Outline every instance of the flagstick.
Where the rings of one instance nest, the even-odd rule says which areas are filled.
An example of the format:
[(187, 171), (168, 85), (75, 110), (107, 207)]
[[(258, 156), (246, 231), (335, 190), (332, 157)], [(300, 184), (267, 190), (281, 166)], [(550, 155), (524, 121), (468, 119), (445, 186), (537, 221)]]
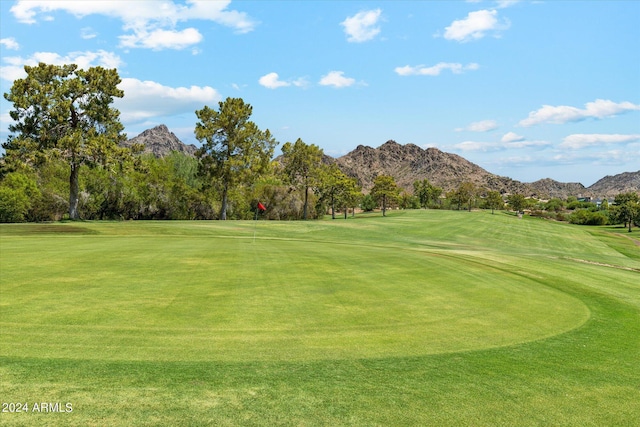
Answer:
[(256, 211), (254, 221), (254, 228), (253, 243), (255, 243), (256, 233), (257, 223), (258, 215), (258, 211), (256, 208)]

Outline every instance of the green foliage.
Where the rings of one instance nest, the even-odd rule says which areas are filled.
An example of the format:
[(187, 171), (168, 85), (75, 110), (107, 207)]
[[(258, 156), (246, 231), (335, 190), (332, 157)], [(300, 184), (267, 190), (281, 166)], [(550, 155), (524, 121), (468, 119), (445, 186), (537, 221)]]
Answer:
[(471, 182), (466, 181), (460, 184), (456, 192), (456, 200), (459, 205), (459, 209), (461, 206), (465, 206), (470, 212), (474, 206), (479, 193), (479, 189)]
[(32, 205), (32, 201), (40, 197), (40, 192), (34, 179), (26, 174), (18, 172), (14, 172), (4, 177), (0, 184), (0, 222), (22, 222), (26, 220)]
[(547, 202), (545, 203), (544, 208), (545, 210), (555, 212), (560, 212), (565, 209), (565, 205), (564, 201), (559, 198), (552, 198)]
[(489, 191), (485, 199), (484, 200), (484, 204), (485, 208), (491, 209), (493, 214), (496, 209), (500, 210), (503, 209), (505, 204), (501, 194), (497, 191)]
[(587, 209), (578, 209), (573, 212), (568, 218), (570, 223), (574, 224), (585, 225), (605, 225), (609, 223), (609, 216), (605, 212), (599, 211), (594, 212)]
[(297, 187), (303, 194), (304, 203), (303, 210), (303, 219), (308, 219), (309, 199), (309, 193), (311, 188), (319, 185), (323, 154), (323, 150), (314, 144), (308, 145), (298, 138), (294, 144), (288, 142), (283, 145), (282, 149), (283, 155), (282, 160), (284, 167), (284, 173), (287, 177), (289, 182)]
[(511, 209), (512, 210), (518, 212), (522, 212), (528, 204), (526, 199), (524, 195), (515, 193), (516, 194), (510, 194), (507, 198), (507, 202)]
[(414, 196), (418, 198), (419, 203), (420, 207), (424, 208), (433, 207), (439, 205), (440, 197), (444, 189), (434, 186), (426, 179), (415, 181), (413, 184)]
[(240, 98), (228, 98), (224, 101), (219, 101), (219, 111), (214, 110), (207, 106), (195, 112), (198, 120), (195, 129), (195, 137), (204, 144), (198, 152), (200, 159), (200, 170), (202, 174), (221, 193), (221, 207), (219, 219), (226, 220), (229, 200), (229, 192), (239, 186), (248, 185), (268, 170), (276, 143), (269, 130), (261, 131), (254, 122), (249, 120), (252, 113), (252, 107)]
[(372, 211), (378, 206), (377, 203), (371, 194), (366, 194), (368, 195), (364, 195), (361, 201), (360, 206), (362, 210), (366, 212), (370, 212)]
[(399, 205), (400, 209), (417, 209), (422, 208), (421, 203), (419, 198), (413, 195), (412, 195), (405, 191), (403, 191), (399, 198)]
[(323, 212), (329, 207), (333, 220), (335, 218), (337, 208), (343, 208), (346, 218), (347, 208), (356, 206), (359, 200), (361, 193), (360, 187), (357, 184), (355, 179), (348, 177), (340, 170), (336, 164), (324, 165), (318, 169), (318, 183), (316, 189), (319, 196), (317, 210)]
[(389, 206), (393, 206), (398, 202), (400, 190), (392, 176), (383, 175), (375, 177), (373, 186), (370, 193), (373, 198), (382, 208), (382, 212), (383, 216), (386, 216), (386, 211)]
[(126, 137), (122, 133), (123, 127), (119, 120), (119, 111), (110, 107), (115, 97), (122, 97), (125, 93), (116, 87), (121, 81), (116, 70), (97, 67), (81, 70), (75, 64), (58, 66), (41, 63), (36, 66), (25, 66), (27, 77), (15, 80), (9, 93), (3, 95), (15, 108), (9, 113), (14, 122), (8, 129), (12, 133), (4, 147), (9, 156), (23, 156), (26, 163), (47, 158), (63, 158), (69, 168), (69, 218), (78, 219), (79, 185), (79, 168), (86, 164), (91, 166), (107, 164), (113, 156), (125, 152), (116, 145)]
[(570, 210), (583, 209), (595, 209), (596, 207), (597, 206), (593, 203), (585, 201), (574, 200), (572, 201), (567, 203), (566, 208), (566, 209)]

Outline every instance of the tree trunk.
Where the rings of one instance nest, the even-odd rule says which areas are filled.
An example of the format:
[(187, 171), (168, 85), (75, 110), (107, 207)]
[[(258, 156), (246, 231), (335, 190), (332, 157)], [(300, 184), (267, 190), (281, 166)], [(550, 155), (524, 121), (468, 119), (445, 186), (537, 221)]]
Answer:
[(69, 204), (69, 217), (71, 220), (75, 220), (79, 219), (78, 214), (79, 187), (79, 166), (72, 161), (69, 181), (70, 185)]
[(382, 210), (383, 216), (386, 216), (386, 195), (383, 195), (382, 200)]
[(348, 208), (346, 205), (344, 208), (344, 218), (346, 221), (348, 214)]
[(331, 201), (331, 205), (332, 219), (336, 220), (335, 219), (335, 208), (334, 197), (332, 194)]
[(308, 189), (309, 189), (306, 185), (305, 187), (304, 203), (303, 214), (303, 219), (306, 220), (307, 220), (308, 210)]
[(222, 204), (220, 214), (220, 220), (226, 220), (227, 218), (227, 212), (228, 194), (227, 184), (225, 184), (223, 189), (222, 200)]

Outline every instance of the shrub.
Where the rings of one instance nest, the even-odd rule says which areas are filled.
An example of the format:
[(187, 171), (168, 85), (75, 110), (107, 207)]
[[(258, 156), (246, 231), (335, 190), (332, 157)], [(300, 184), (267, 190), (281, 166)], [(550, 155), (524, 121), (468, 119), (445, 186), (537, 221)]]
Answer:
[(608, 216), (603, 212), (592, 212), (585, 209), (577, 210), (569, 216), (569, 222), (574, 224), (585, 225), (604, 225), (608, 224), (609, 220)]

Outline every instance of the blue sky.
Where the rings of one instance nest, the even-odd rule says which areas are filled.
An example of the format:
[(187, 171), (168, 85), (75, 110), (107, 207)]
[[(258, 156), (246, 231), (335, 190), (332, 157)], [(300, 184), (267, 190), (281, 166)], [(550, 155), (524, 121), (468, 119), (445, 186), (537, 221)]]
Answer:
[[(565, 182), (580, 182), (588, 186), (604, 176), (640, 170), (640, 1), (168, 1), (4, 1), (0, 1), (0, 83), (5, 94), (15, 79), (24, 77), (23, 65), (76, 63), (83, 68), (98, 65), (118, 69), (126, 97), (115, 102), (129, 138), (162, 122), (186, 143), (198, 144), (193, 135), (196, 119), (194, 111), (229, 97), (240, 97), (253, 106), (253, 119), (261, 129), (270, 129), (280, 143), (299, 139), (318, 145), (335, 158), (363, 145), (377, 147), (390, 139), (458, 154), (494, 173), (527, 182), (547, 177)], [(3, 99), (0, 103), (0, 138), (7, 139), (11, 105)]]

